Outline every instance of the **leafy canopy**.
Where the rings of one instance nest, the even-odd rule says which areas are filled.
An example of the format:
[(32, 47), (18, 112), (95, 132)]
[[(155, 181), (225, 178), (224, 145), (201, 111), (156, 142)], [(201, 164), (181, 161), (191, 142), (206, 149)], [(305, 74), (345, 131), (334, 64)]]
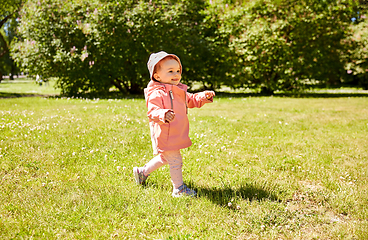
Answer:
[(142, 91), (149, 79), (149, 75), (146, 65), (149, 56), (152, 52), (165, 51), (176, 54), (181, 58), (184, 68), (184, 82), (190, 85), (195, 80), (199, 80), (210, 85), (218, 85), (223, 84), (231, 68), (228, 58), (233, 54), (228, 47), (230, 33), (218, 31), (221, 19), (213, 11), (211, 16), (205, 10), (209, 5), (203, 0), (179, 1), (120, 1), (84, 0), (74, 1), (52, 0), (29, 0), (22, 10), (19, 32), (22, 38), (13, 48), (15, 57), (32, 74), (40, 74), (44, 77), (58, 77), (58, 83), (65, 93), (73, 95), (89, 91), (105, 93), (113, 86), (123, 92), (137, 93)]

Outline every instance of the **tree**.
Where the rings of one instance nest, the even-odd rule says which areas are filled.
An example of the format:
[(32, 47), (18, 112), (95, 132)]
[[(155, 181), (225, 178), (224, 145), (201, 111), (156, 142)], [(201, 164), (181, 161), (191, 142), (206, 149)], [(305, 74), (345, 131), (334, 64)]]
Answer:
[(20, 9), (22, 2), (22, 0), (3, 0), (1, 4), (2, 6), (0, 9), (0, 64), (1, 62), (0, 71), (0, 81), (1, 83), (3, 72), (7, 66), (14, 66), (14, 65), (9, 55), (9, 43), (12, 39), (12, 36), (11, 36), (6, 37), (6, 33), (7, 32), (3, 31), (3, 28), (9, 20), (13, 19), (14, 20), (18, 10)]
[(353, 83), (362, 87), (363, 89), (368, 90), (368, 27), (367, 29), (368, 21), (368, 3), (363, 4), (363, 1), (360, 6), (359, 12), (358, 16), (354, 19), (354, 23), (351, 25), (350, 29), (352, 34), (344, 40), (345, 44), (350, 47), (344, 54), (346, 62), (345, 68), (348, 75), (351, 76)]
[(218, 28), (221, 18), (215, 13), (209, 16), (205, 9), (209, 6), (205, 1), (197, 0), (171, 1), (167, 0), (145, 1), (127, 0), (123, 1), (81, 0), (70, 1), (56, 0), (29, 0), (22, 10), (19, 32), (23, 40), (13, 45), (13, 55), (26, 70), (33, 74), (42, 74), (44, 78), (53, 77), (58, 77), (58, 84), (66, 94), (73, 95), (83, 92), (94, 92), (107, 93), (112, 86), (122, 92), (141, 93), (149, 80), (149, 76), (146, 64), (150, 53), (163, 50), (168, 52), (177, 54), (181, 59), (184, 67), (184, 82), (190, 85), (194, 80), (200, 80), (208, 87), (214, 88), (225, 82), (232, 70), (231, 61), (226, 61), (232, 53), (228, 48), (230, 34), (223, 32), (219, 34)]
[(351, 23), (351, 18), (357, 11), (357, 1), (343, 0), (339, 1), (327, 0), (281, 0), (277, 1), (267, 0), (257, 0), (249, 3), (246, 7), (243, 21), (244, 27), (244, 34), (239, 38), (235, 38), (234, 43), (239, 51), (243, 56), (244, 64), (245, 86), (261, 88), (266, 93), (271, 93), (277, 90), (298, 90), (313, 80), (329, 84), (339, 83), (344, 69), (344, 63), (340, 57), (345, 49), (342, 40), (348, 36), (348, 28)]

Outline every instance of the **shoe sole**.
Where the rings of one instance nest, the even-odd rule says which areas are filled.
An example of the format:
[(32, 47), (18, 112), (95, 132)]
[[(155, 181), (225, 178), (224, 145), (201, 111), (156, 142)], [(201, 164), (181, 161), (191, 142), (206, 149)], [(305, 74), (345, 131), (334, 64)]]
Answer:
[(172, 193), (172, 197), (177, 197), (175, 198), (182, 197), (196, 197), (197, 194), (176, 194)]

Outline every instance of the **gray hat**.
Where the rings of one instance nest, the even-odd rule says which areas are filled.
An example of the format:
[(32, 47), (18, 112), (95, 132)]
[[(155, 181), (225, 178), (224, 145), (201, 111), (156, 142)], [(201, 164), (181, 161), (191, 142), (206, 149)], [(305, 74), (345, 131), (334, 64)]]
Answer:
[(169, 54), (163, 51), (159, 51), (161, 52), (151, 54), (149, 59), (147, 63), (147, 66), (150, 73), (150, 79), (153, 80), (153, 72), (156, 65), (159, 62), (163, 59), (169, 56), (171, 56), (175, 58), (178, 62), (180, 66), (180, 73), (182, 73), (182, 66), (179, 57), (173, 54)]

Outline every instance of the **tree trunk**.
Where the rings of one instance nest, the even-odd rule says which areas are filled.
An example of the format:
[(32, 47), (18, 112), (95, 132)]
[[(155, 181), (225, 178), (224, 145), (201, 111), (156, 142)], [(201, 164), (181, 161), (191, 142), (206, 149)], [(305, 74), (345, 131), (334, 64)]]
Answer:
[(143, 91), (142, 87), (138, 84), (132, 83), (134, 84), (131, 84), (129, 91), (130, 94), (142, 94), (143, 92)]
[(259, 92), (263, 95), (273, 95), (274, 93), (273, 89), (272, 91), (268, 86), (264, 86), (261, 88), (261, 92)]
[[(9, 50), (9, 47), (3, 36), (1, 32), (0, 33), (0, 40), (3, 42), (4, 46), (3, 44), (4, 51), (0, 53), (0, 58), (6, 54)], [(13, 13), (7, 16), (3, 19), (0, 22), (0, 28), (5, 24), (8, 19), (10, 19), (10, 18), (13, 14)]]
[(362, 81), (361, 79), (360, 82), (361, 87), (362, 85), (363, 90), (368, 90), (368, 75), (367, 77), (363, 77)]
[(116, 80), (112, 80), (111, 83), (122, 93), (124, 93), (124, 89), (121, 84), (121, 81), (118, 79), (114, 79)]
[(121, 93), (125, 93), (127, 92), (131, 94), (142, 94), (143, 92), (143, 91), (142, 87), (138, 84), (133, 83), (130, 85), (126, 83), (125, 82), (118, 79), (116, 79), (112, 81), (112, 84), (117, 88), (118, 88)]
[(14, 80), (14, 78), (15, 66), (13, 62), (12, 61), (11, 70), (10, 80)]

